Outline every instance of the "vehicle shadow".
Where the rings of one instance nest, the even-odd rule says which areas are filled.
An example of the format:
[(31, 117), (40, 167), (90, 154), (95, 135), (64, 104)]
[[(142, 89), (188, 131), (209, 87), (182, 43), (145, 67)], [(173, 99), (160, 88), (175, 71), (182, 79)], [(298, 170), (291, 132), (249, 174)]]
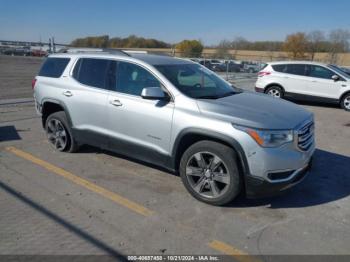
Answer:
[(348, 197), (350, 194), (350, 157), (318, 149), (317, 149), (314, 156), (312, 169), (306, 178), (298, 185), (284, 193), (275, 197), (262, 199), (247, 199), (241, 196), (229, 206), (232, 208), (238, 207), (240, 208), (245, 207), (264, 206), (269, 205), (271, 209), (286, 208), (299, 208), (324, 204)]
[(287, 100), (294, 103), (299, 104), (297, 105), (314, 106), (328, 108), (333, 108), (337, 109), (342, 110), (339, 104), (329, 103), (325, 102), (309, 101), (300, 100), (294, 99), (287, 99), (286, 97), (286, 101)]
[[(268, 205), (272, 208), (298, 208), (319, 205), (335, 201), (350, 196), (350, 157), (318, 149), (315, 152), (311, 171), (301, 183), (283, 193), (273, 197), (258, 199), (248, 199), (242, 194), (230, 204), (225, 207), (231, 208), (238, 208), (260, 206), (264, 206)], [(78, 153), (89, 153), (104, 154), (130, 161), (164, 172), (170, 175), (178, 176), (178, 174), (161, 167), (108, 151), (89, 146), (83, 146)]]
[(21, 138), (18, 133), (15, 127), (16, 126), (10, 125), (12, 126), (1, 126), (0, 129), (0, 142), (16, 140), (21, 140)]
[[(126, 257), (118, 251), (112, 247), (81, 229), (80, 228), (47, 209), (43, 206), (35, 202), (31, 199), (23, 194), (18, 192), (14, 189), (8, 185), (1, 181), (0, 182), (0, 189), (6, 192), (31, 208), (57, 223), (70, 232), (78, 236), (106, 253), (108, 255), (95, 257), (97, 261), (127, 261)], [(85, 259), (83, 260), (74, 260), (77, 261), (89, 261)], [(25, 257), (22, 258), (25, 259)]]
[(138, 159), (123, 155), (114, 152), (99, 148), (89, 145), (82, 145), (79, 149), (78, 153), (86, 153), (105, 154), (114, 157), (122, 159), (136, 163), (151, 168), (167, 173), (171, 175), (175, 175), (177, 176), (178, 174), (160, 166), (155, 165)]

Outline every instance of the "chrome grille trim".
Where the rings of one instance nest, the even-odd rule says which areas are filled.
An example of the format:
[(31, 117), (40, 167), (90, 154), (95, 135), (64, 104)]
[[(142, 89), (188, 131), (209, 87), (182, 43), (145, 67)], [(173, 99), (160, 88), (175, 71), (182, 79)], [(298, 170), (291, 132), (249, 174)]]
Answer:
[(297, 137), (296, 135), (298, 149), (302, 151), (307, 151), (310, 149), (314, 142), (314, 123), (315, 122), (311, 121), (309, 122), (308, 122), (299, 129), (296, 131)]

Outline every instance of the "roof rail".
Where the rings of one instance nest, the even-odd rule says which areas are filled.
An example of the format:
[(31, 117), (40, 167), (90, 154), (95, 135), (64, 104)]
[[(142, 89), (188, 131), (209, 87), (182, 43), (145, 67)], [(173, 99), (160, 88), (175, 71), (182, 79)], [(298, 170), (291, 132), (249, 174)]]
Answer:
[(128, 54), (148, 54), (148, 51), (142, 50), (121, 50), (124, 52)]
[(115, 54), (119, 55), (130, 56), (129, 54), (124, 51), (119, 49), (103, 48), (66, 48), (60, 50), (60, 53), (101, 53)]

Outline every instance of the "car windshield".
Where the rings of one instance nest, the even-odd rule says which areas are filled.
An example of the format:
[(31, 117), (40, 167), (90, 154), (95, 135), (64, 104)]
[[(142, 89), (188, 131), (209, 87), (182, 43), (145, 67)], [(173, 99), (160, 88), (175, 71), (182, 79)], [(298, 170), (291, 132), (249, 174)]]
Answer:
[(215, 99), (236, 94), (238, 91), (232, 86), (228, 83), (223, 80), (214, 73), (206, 68), (198, 64), (173, 64), (171, 65), (156, 65), (155, 67), (174, 85), (183, 93), (188, 96), (194, 98), (201, 99)]
[(349, 78), (349, 74), (342, 69), (335, 65), (328, 65), (329, 67), (341, 75), (346, 78)]

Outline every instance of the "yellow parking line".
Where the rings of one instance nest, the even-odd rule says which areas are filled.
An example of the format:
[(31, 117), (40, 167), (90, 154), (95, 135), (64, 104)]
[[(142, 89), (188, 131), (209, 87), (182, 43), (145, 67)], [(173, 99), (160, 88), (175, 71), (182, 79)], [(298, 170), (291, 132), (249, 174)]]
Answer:
[(28, 153), (14, 147), (6, 147), (6, 150), (18, 156), (42, 167), (48, 170), (73, 182), (78, 185), (82, 186), (115, 202), (135, 212), (144, 216), (149, 216), (153, 214), (153, 211), (121, 196), (91, 182), (73, 174), (61, 168), (55, 166)]
[(233, 246), (227, 244), (223, 242), (216, 240), (214, 240), (209, 243), (208, 242), (208, 246), (227, 255), (229, 255), (235, 258), (235, 260), (239, 261), (240, 262), (261, 262), (261, 260), (249, 255)]

